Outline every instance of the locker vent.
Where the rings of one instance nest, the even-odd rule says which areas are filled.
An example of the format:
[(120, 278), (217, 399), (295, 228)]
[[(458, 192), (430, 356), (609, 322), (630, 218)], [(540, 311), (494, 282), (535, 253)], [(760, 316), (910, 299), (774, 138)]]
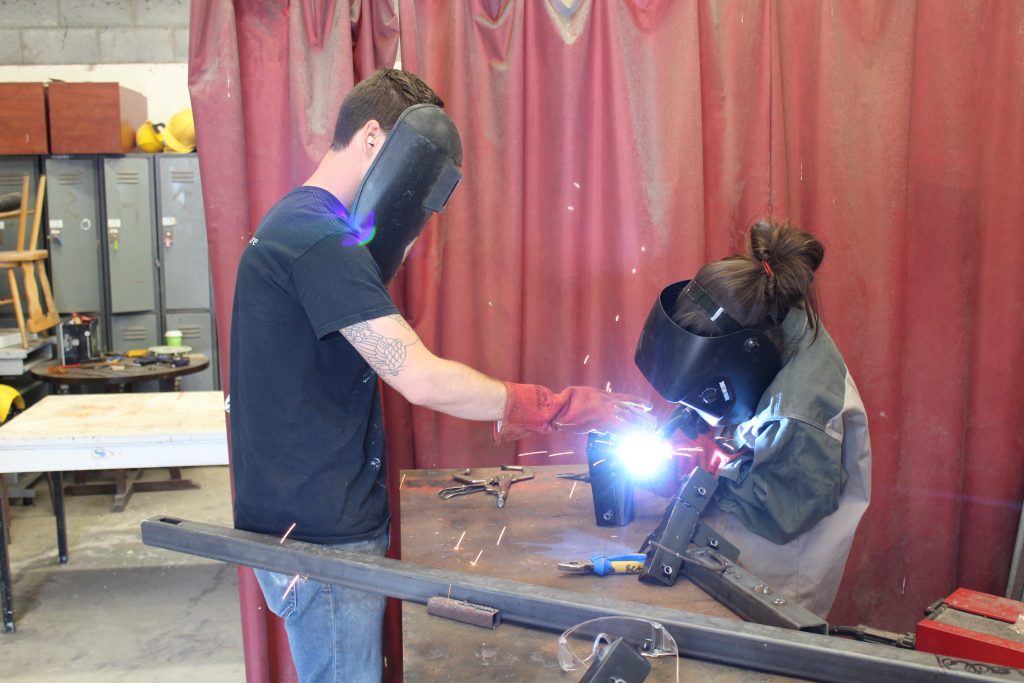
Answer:
[(116, 182), (119, 184), (138, 184), (140, 180), (140, 173), (133, 171), (116, 171)]
[(195, 183), (195, 171), (184, 171), (172, 170), (170, 174), (171, 181), (177, 183)]
[(11, 187), (18, 191), (21, 189), (23, 181), (23, 175), (14, 173), (0, 173), (0, 187)]
[(82, 183), (83, 175), (81, 171), (74, 171), (72, 172), (62, 172), (57, 174), (59, 184), (64, 185), (76, 185)]
[(192, 339), (201, 337), (202, 331), (202, 327), (199, 325), (183, 325), (179, 326), (183, 339)]
[(146, 340), (147, 336), (145, 327), (135, 326), (129, 327), (127, 326), (122, 329), (122, 340), (127, 341)]

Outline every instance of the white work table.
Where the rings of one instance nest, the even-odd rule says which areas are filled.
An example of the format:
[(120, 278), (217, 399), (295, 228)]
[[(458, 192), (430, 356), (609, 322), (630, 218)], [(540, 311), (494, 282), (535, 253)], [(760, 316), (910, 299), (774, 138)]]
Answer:
[[(57, 518), (58, 555), (61, 562), (67, 562), (61, 471), (119, 470), (121, 474), (117, 486), (114, 511), (122, 509), (132, 491), (158, 490), (195, 486), (181, 478), (158, 482), (131, 482), (125, 485), (123, 471), (145, 468), (166, 467), (175, 471), (184, 466), (228, 464), (228, 456), (223, 394), (218, 391), (66, 395), (48, 396), (0, 427), (0, 473), (19, 472), (48, 472), (53, 486), (55, 514)], [(5, 632), (15, 630), (11, 603), (11, 581), (3, 506), (0, 505), (0, 590)]]

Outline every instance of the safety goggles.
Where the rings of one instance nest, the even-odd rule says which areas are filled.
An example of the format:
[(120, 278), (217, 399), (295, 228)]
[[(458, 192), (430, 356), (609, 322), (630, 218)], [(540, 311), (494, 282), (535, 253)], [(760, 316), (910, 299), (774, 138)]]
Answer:
[(587, 668), (602, 657), (605, 650), (615, 641), (621, 638), (643, 656), (653, 658), (670, 656), (676, 658), (676, 680), (679, 681), (678, 646), (673, 638), (660, 623), (632, 617), (613, 617), (596, 618), (578, 624), (559, 635), (558, 654), (560, 668), (566, 672)]

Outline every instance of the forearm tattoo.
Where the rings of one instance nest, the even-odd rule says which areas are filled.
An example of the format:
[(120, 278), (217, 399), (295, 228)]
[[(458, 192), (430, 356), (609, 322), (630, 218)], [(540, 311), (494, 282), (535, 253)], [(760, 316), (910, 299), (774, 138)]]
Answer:
[[(361, 322), (342, 329), (341, 333), (360, 353), (379, 376), (398, 376), (405, 366), (407, 345), (403, 343), (401, 339), (384, 336), (372, 330), (367, 322)], [(411, 330), (407, 323), (399, 316), (390, 316), (395, 320)]]
[(400, 325), (405, 329), (409, 331), (413, 331), (413, 329), (408, 323), (401, 315), (397, 314), (394, 314), (387, 316), (391, 319)]

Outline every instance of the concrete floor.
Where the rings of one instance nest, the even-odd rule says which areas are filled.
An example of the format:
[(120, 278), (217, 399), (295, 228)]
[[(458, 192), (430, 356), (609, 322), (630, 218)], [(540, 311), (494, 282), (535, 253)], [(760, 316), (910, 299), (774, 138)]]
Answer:
[[(235, 566), (141, 544), (139, 526), (141, 519), (164, 514), (190, 520), (231, 526), (229, 482), (227, 466), (183, 469), (184, 474), (202, 486), (194, 490), (135, 493), (123, 513), (110, 512), (111, 496), (65, 496), (70, 561), (65, 566), (57, 563), (55, 523), (45, 480), (36, 485), (36, 502), (29, 506), (13, 503), (10, 553), (13, 577), (13, 601), (17, 631), (12, 634), (0, 633), (0, 680), (22, 683), (32, 681), (91, 683), (203, 681), (209, 683), (245, 681)], [(168, 476), (166, 470), (147, 470), (145, 481)]]

